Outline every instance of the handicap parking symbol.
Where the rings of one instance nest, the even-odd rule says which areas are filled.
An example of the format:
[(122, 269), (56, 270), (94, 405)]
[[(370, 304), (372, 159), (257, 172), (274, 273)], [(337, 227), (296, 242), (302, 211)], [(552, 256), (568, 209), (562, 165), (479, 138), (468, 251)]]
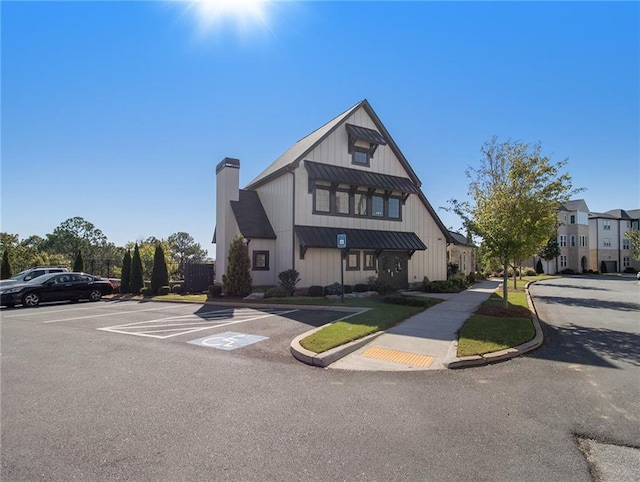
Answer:
[(262, 341), (268, 339), (268, 337), (234, 332), (225, 332), (223, 333), (209, 336), (190, 341), (188, 343), (197, 345), (225, 350), (229, 351)]

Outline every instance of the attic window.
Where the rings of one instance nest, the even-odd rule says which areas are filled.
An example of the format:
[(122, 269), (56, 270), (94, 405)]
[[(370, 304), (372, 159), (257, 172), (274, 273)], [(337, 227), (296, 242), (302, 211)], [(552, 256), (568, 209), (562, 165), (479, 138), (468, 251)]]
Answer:
[[(373, 156), (378, 146), (387, 144), (386, 140), (380, 133), (375, 130), (350, 124), (346, 124), (346, 129), (348, 133), (348, 151), (352, 156), (352, 164), (369, 166), (369, 161)], [(357, 142), (359, 145), (355, 146)]]
[(358, 165), (369, 166), (370, 164), (369, 150), (359, 147), (354, 147), (352, 155), (352, 163)]

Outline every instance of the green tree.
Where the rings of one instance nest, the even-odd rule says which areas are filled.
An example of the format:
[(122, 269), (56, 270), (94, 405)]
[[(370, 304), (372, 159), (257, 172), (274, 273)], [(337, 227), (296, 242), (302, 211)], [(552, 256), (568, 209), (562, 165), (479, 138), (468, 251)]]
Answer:
[(155, 251), (153, 269), (151, 279), (151, 287), (154, 294), (157, 294), (160, 287), (169, 285), (169, 280), (166, 261), (163, 249), (161, 243), (157, 243)]
[(541, 258), (538, 258), (535, 269), (537, 274), (543, 274), (544, 272), (544, 270)]
[(69, 260), (75, 259), (76, 254), (80, 249), (84, 253), (84, 257), (89, 260), (95, 260), (100, 258), (100, 251), (107, 243), (107, 239), (103, 232), (90, 222), (80, 217), (76, 217), (68, 219), (55, 228), (53, 233), (48, 234), (43, 246), (46, 252), (64, 255)]
[(192, 236), (185, 232), (178, 232), (168, 236), (167, 241), (169, 248), (168, 252), (171, 260), (176, 267), (175, 272), (170, 273), (175, 276), (180, 276), (184, 274), (184, 263), (191, 262), (200, 262), (204, 261), (207, 255), (207, 251), (201, 248), (200, 244), (195, 242)]
[(227, 265), (227, 272), (222, 277), (224, 293), (228, 296), (236, 296), (243, 297), (248, 295), (251, 291), (250, 260), (247, 246), (244, 241), (244, 239), (241, 235), (237, 235), (233, 240), (230, 246), (229, 251)]
[(13, 273), (11, 265), (9, 259), (9, 249), (4, 249), (2, 256), (2, 261), (0, 267), (0, 279), (8, 279), (12, 277)]
[(73, 271), (76, 272), (84, 272), (84, 262), (82, 256), (81, 250), (79, 249), (78, 249), (74, 263), (73, 267)]
[(131, 293), (136, 294), (140, 294), (143, 287), (144, 287), (143, 272), (139, 249), (136, 242), (134, 249), (134, 253), (132, 259), (130, 282), (130, 287)]
[(509, 266), (538, 252), (555, 232), (557, 223), (557, 211), (560, 205), (579, 190), (573, 190), (570, 174), (561, 172), (568, 160), (553, 163), (550, 157), (542, 155), (540, 143), (531, 145), (516, 141), (499, 142), (495, 136), (491, 141), (483, 144), (479, 169), (467, 169), (467, 177), (471, 179), (469, 186), (469, 194), (472, 200), (466, 202), (450, 201), (455, 212), (460, 215), (472, 233), (482, 238), (488, 255), (499, 260), (503, 270), (503, 292), (504, 306), (508, 306), (507, 272)]
[(630, 240), (631, 257), (636, 261), (640, 261), (640, 231), (634, 229), (631, 231), (625, 232), (624, 237)]
[(131, 272), (132, 262), (130, 250), (126, 250), (123, 259), (122, 264), (122, 268), (120, 289), (120, 293), (125, 294), (131, 293), (131, 286), (130, 282), (131, 278)]

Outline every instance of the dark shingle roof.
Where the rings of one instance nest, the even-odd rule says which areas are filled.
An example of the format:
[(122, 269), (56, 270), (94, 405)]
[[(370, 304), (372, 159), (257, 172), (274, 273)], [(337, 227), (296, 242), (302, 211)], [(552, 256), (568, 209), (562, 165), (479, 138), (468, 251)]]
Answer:
[(300, 241), (301, 246), (305, 248), (337, 248), (337, 234), (347, 234), (347, 249), (398, 250), (408, 251), (427, 250), (426, 246), (414, 232), (402, 232), (374, 230), (308, 226), (295, 226), (295, 231)]
[(415, 185), (410, 179), (368, 171), (341, 167), (305, 160), (305, 166), (309, 174), (309, 179), (313, 181), (325, 181), (353, 185), (361, 186), (408, 193), (418, 193), (419, 189)]
[(233, 212), (241, 234), (248, 239), (276, 239), (276, 235), (271, 225), (261, 202), (256, 191), (239, 190), (239, 201), (230, 201)]
[(459, 233), (453, 232), (454, 231), (449, 231), (449, 233), (453, 239), (454, 243), (454, 244), (471, 246), (472, 247), (476, 247), (473, 243), (468, 241), (466, 237)]

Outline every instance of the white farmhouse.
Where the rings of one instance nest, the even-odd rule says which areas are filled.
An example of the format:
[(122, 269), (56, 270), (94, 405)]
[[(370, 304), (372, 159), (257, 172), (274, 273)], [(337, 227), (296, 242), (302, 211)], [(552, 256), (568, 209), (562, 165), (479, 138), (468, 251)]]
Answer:
[[(344, 284), (366, 283), (368, 277), (375, 276), (400, 288), (421, 282), (426, 275), (431, 280), (445, 280), (447, 273), (447, 243), (453, 240), (422, 191), (420, 180), (368, 102), (363, 100), (296, 143), (269, 166), (244, 189), (239, 189), (240, 160), (227, 158), (218, 164), (216, 171), (216, 281), (220, 281), (225, 272), (230, 242), (239, 233), (245, 238), (251, 258), (253, 286), (278, 284), (278, 273), (293, 268), (300, 273), (301, 281), (297, 286), (327, 285), (340, 281), (342, 261), (344, 263)], [(346, 235), (346, 249), (338, 249), (338, 235)]]

